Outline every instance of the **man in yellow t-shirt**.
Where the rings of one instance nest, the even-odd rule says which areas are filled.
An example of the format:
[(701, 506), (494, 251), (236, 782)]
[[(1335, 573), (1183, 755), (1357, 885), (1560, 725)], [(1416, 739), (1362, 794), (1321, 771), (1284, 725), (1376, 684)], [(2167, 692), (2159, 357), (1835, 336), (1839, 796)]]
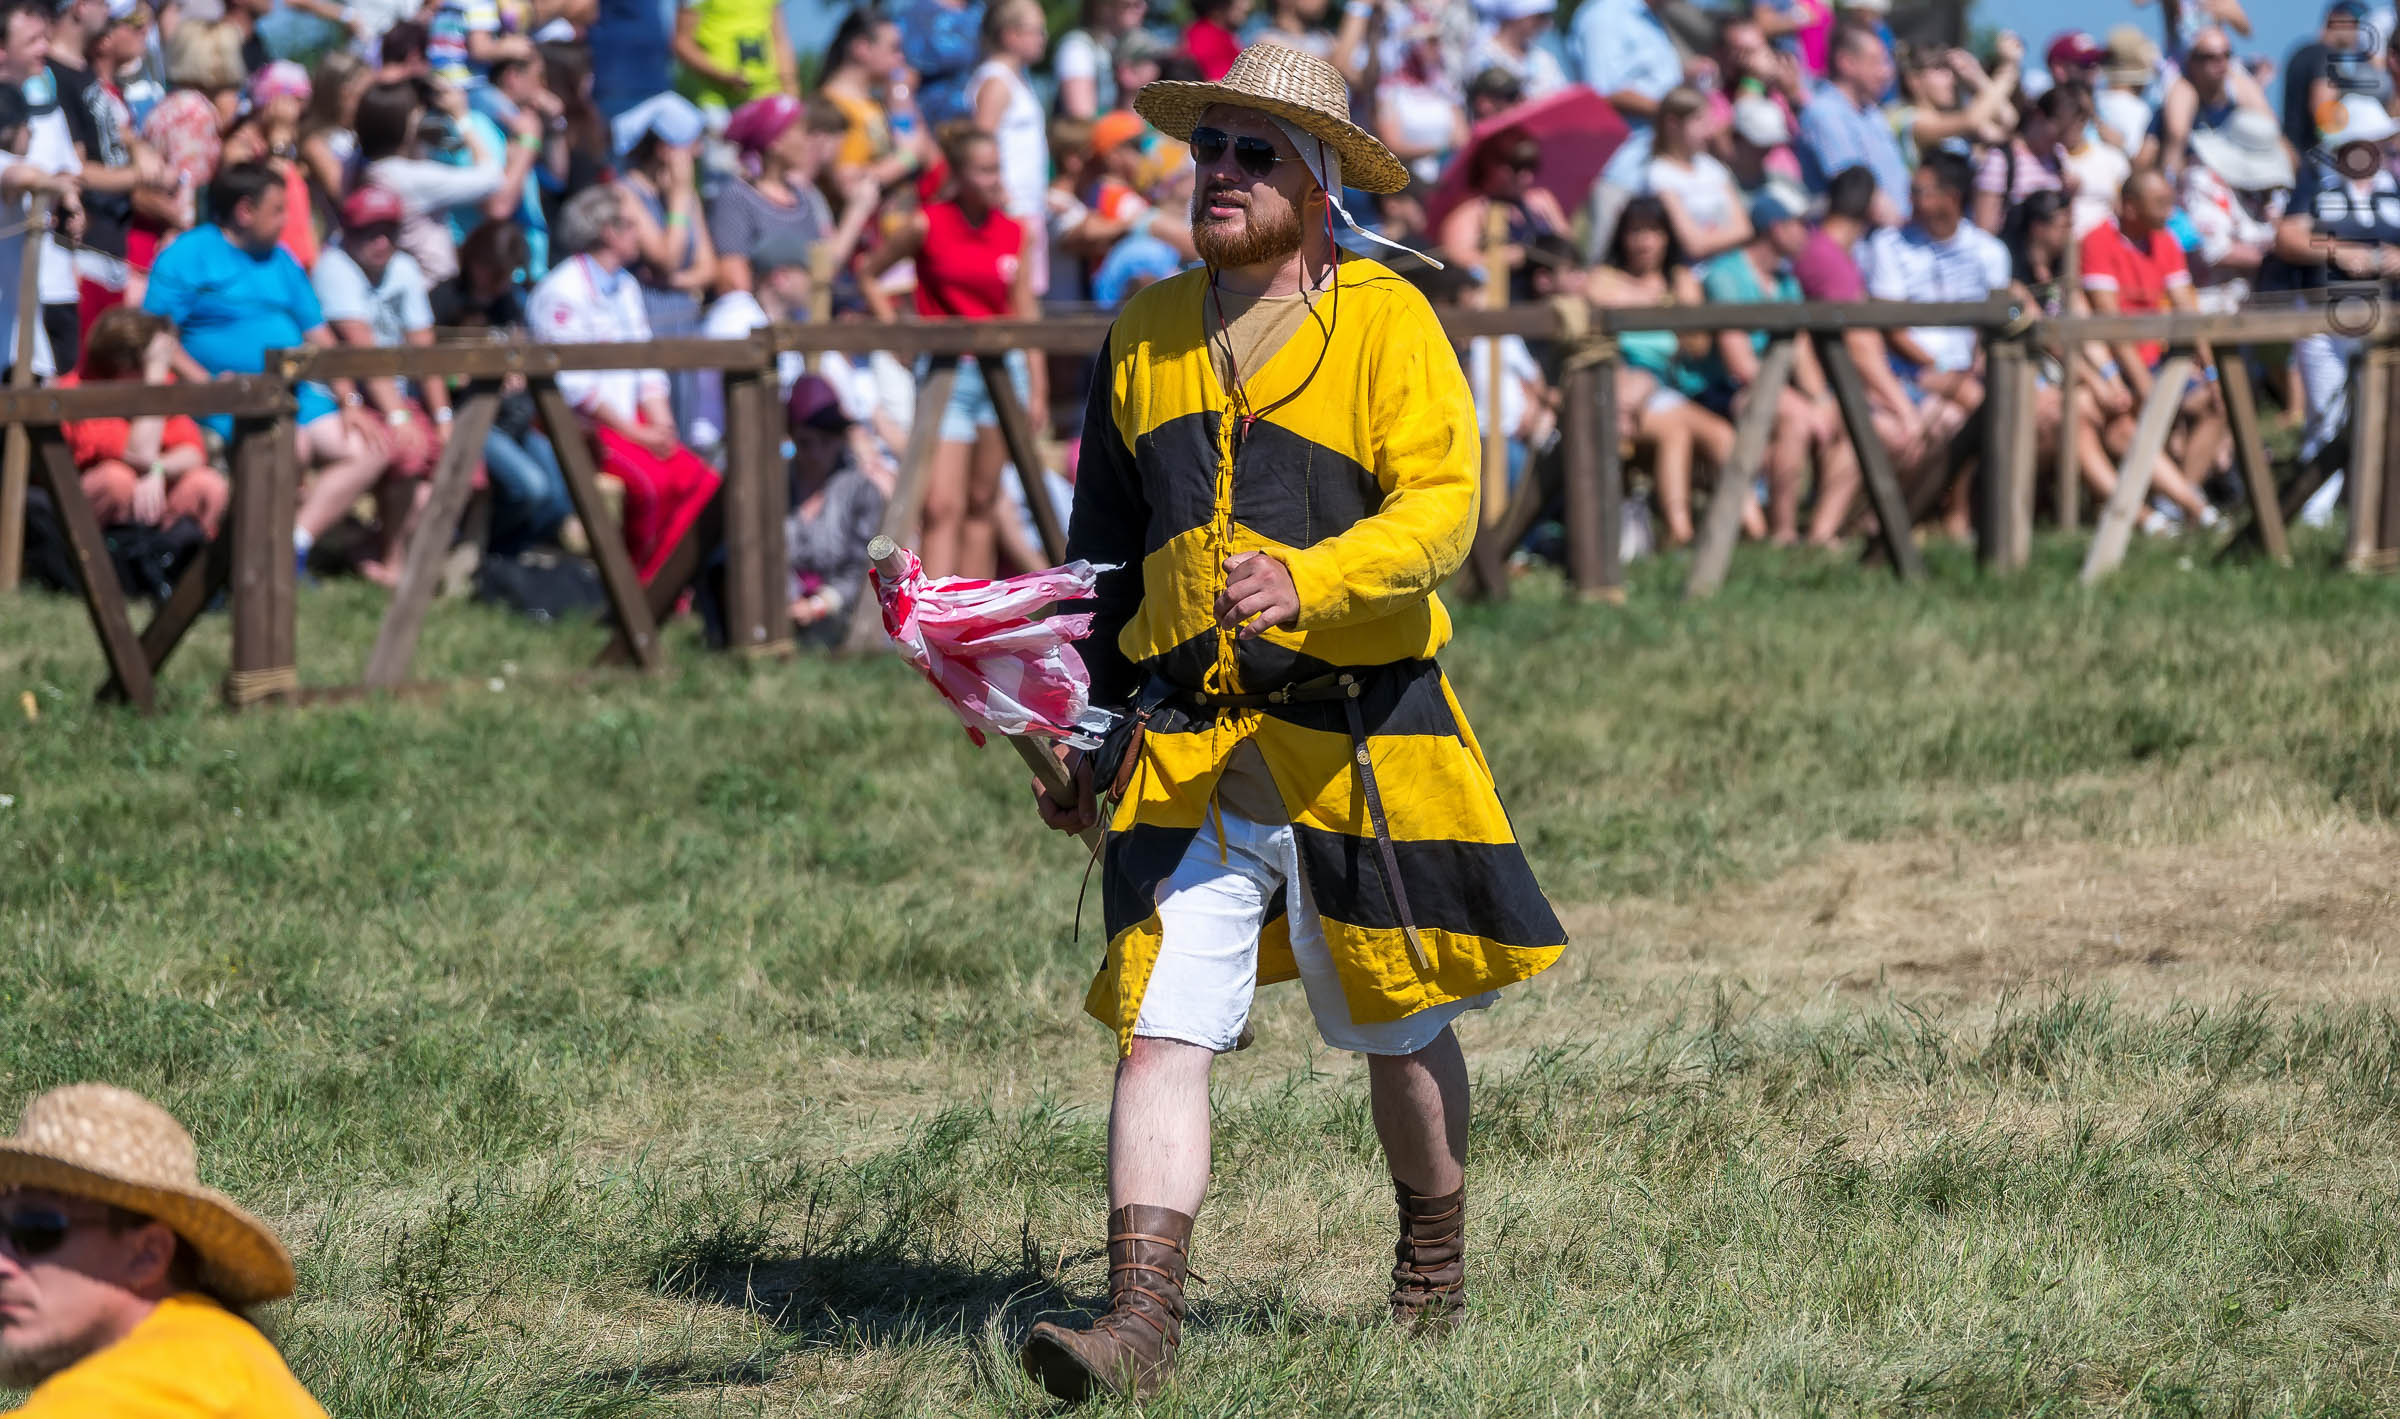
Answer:
[(0, 1138), (0, 1386), (33, 1387), (14, 1419), (326, 1419), (325, 1412), (291, 1373), (270, 1341), (241, 1315), (243, 1309), (288, 1296), (296, 1284), (291, 1259), (274, 1232), (227, 1197), (199, 1184), (191, 1136), (165, 1110), (138, 1095), (108, 1085), (79, 1083), (33, 1098), (14, 1137)]

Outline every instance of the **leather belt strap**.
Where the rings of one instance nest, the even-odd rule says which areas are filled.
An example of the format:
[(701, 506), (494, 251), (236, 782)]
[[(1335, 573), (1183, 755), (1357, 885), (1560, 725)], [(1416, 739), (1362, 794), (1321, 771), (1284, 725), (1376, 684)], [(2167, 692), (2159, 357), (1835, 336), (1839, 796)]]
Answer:
[(1415, 967), (1429, 977), (1434, 969), (1409, 906), (1370, 751), (1369, 742), (1359, 701), (1364, 688), (1356, 673), (1341, 672), (1262, 694), (1228, 694), (1200, 691), (1177, 697), (1181, 702), (1203, 711), (1262, 708), (1292, 703), (1342, 702), (1353, 745), (1353, 761), (1374, 834), (1386, 888)]

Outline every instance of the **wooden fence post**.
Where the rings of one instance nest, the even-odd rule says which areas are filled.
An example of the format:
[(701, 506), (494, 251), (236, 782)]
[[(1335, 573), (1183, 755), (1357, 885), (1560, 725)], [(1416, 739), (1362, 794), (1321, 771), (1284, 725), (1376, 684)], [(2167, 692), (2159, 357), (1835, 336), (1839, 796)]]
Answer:
[(86, 610), (112, 671), (112, 682), (122, 686), (126, 698), (144, 713), (154, 709), (154, 695), (149, 663), (131, 629), (126, 603), (102, 530), (80, 486), (80, 476), (58, 425), (46, 424), (36, 430), (18, 424), (11, 429), (26, 436), (76, 560)]
[(1065, 562), (1066, 536), (1048, 493), (1046, 470), (1027, 410), (1018, 397), (1003, 356), (993, 356), (977, 360), (977, 372), (986, 385), (1022, 493), (1046, 557), (1053, 566)]
[(622, 639), (635, 663), (646, 672), (663, 666), (663, 654), (646, 591), (631, 560), (620, 523), (610, 513), (599, 489), (591, 439), (552, 377), (541, 376), (528, 381), (540, 419), (556, 453), (576, 513), (583, 525)]
[(1790, 381), (1797, 354), (1797, 336), (1774, 337), (1746, 394), (1746, 402), (1739, 419), (1732, 455), (1719, 475), (1703, 527), (1695, 546), (1684, 592), (1686, 600), (1711, 596), (1721, 587), (1740, 536), (1742, 515), (1767, 449), (1783, 391)]
[(236, 491), (233, 499), (232, 656), (222, 695), (229, 707), (237, 710), (269, 700), (290, 701), (300, 687), (296, 667), (296, 585), (298, 568), (293, 538), (297, 501), (297, 424), (290, 412), (271, 419), (237, 418), (232, 449)]
[[(11, 423), (0, 443), (0, 593), (15, 591), (21, 578), (30, 455), (29, 431), (22, 423)], [(36, 195), (28, 213), (18, 280), (14, 357), (9, 379), (10, 388), (28, 389), (34, 386), (35, 328), (39, 313), (39, 254), (49, 228), (52, 195), (45, 193)]]
[(1838, 334), (1818, 343), (1819, 356), (1837, 400), (1860, 467), (1863, 482), (1878, 524), (1878, 537), (1896, 576), (1903, 581), (1920, 581), (1926, 575), (1921, 555), (1915, 544), (1909, 506), (1890, 461), (1890, 455), (1876, 431), (1864, 382), (1846, 342)]
[[(2081, 379), (2084, 341), (2069, 338), (2056, 340), (2060, 371), (2058, 443), (2054, 474), (2054, 524), (2059, 530), (2072, 531), (2078, 527), (2081, 486), (2079, 455), (2075, 447), (2074, 432), (2081, 415)], [(2080, 248), (2078, 242), (2068, 241), (2061, 280), (2065, 291), (2080, 291)]]
[(429, 498), (405, 553), (400, 579), (384, 617), (362, 678), (370, 689), (391, 689), (403, 684), (462, 515), (473, 492), (473, 477), (495, 418), (499, 400), (497, 386), (485, 383), (473, 386), (465, 397), (433, 477)]
[(1986, 331), (1985, 401), (1979, 472), (1974, 487), (1973, 506), (1978, 564), (1987, 571), (2010, 571), (2020, 566), (2018, 526), (2020, 453), (2033, 439), (2028, 350), (2024, 339), (1997, 331)]
[(2157, 459), (2161, 456), (2189, 385), (2195, 361), (2189, 353), (2178, 352), (2169, 356), (2157, 371), (2151, 391), (2138, 419), (2135, 433), (2117, 472), (2116, 484), (2097, 521), (2094, 535), (2079, 580), (2089, 586), (2112, 572), (2122, 563), (2132, 534), (2145, 507)]
[(2362, 351), (2359, 375), (2351, 387), (2350, 410), (2352, 424), (2350, 454), (2345, 470), (2345, 492), (2349, 510), (2344, 566), (2351, 571), (2370, 570), (2380, 525), (2385, 453), (2390, 434), (2386, 426), (2392, 414), (2391, 389), (2395, 361), (2400, 359), (2400, 350), (2381, 340)]
[(1622, 603), (1624, 596), (1621, 556), (1623, 488), (1616, 408), (1617, 361), (1612, 344), (1592, 358), (1574, 364), (1566, 374), (1562, 394), (1562, 476), (1569, 579), (1574, 594), (1579, 600)]
[(767, 647), (784, 620), (784, 600), (772, 592), (767, 567), (781, 564), (784, 552), (780, 527), (771, 543), (766, 535), (761, 503), (770, 479), (781, 477), (782, 470), (774, 466), (777, 448), (766, 445), (762, 406), (768, 403), (765, 371), (754, 369), (728, 370), (725, 375), (726, 459), (722, 485), (726, 563), (723, 604), (728, 649), (753, 654)]
[(2278, 565), (2290, 566), (2291, 556), (2275, 475), (2264, 448), (2253, 385), (2247, 361), (2248, 347), (2219, 348), (2218, 369), (2236, 451), (2236, 461), (2245, 484), (2251, 516), (2267, 553)]

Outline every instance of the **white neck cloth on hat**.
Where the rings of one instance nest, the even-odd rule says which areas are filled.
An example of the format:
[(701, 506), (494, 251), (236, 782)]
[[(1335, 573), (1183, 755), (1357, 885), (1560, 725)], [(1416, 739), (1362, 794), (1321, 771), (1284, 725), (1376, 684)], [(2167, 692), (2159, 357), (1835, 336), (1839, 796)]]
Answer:
[(1412, 248), (1360, 226), (1342, 203), (1341, 160), (1339, 152), (1296, 123), (1280, 116), (1267, 114), (1290, 141), (1295, 151), (1325, 193), (1332, 209), (1353, 233), (1371, 242), (1415, 257), (1437, 270), (1443, 269), (1443, 263)]

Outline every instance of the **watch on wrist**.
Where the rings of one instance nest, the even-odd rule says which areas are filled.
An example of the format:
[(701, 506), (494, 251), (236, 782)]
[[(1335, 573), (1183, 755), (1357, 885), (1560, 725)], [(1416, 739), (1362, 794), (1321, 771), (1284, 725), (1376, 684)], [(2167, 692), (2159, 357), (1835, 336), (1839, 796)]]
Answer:
[(340, 396), (344, 409), (356, 409), (363, 406), (363, 397), (354, 389)]
[(409, 411), (404, 408), (396, 408), (385, 412), (385, 418), (388, 426), (395, 429), (406, 427), (411, 421)]
[(446, 406), (434, 411), (433, 416), (436, 423), (446, 425), (452, 423), (454, 418), (454, 410)]

